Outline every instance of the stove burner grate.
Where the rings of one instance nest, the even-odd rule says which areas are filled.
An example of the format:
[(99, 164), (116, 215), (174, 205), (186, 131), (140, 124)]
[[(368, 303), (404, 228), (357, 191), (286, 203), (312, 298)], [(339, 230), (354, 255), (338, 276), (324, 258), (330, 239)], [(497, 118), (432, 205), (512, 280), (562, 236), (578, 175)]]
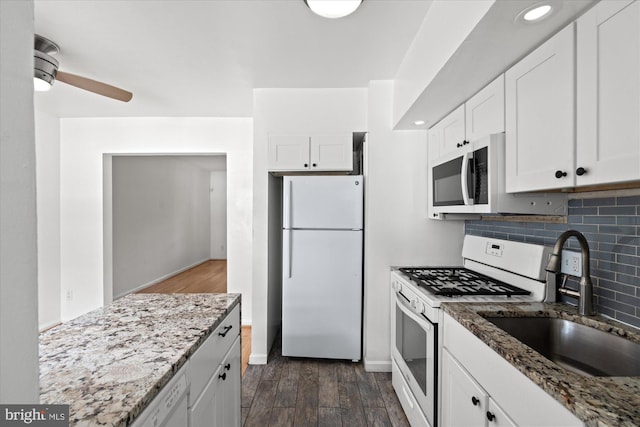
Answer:
[(465, 268), (459, 267), (447, 267), (443, 268), (400, 268), (400, 271), (408, 276), (419, 285), (435, 295), (448, 296), (475, 295), (500, 295), (509, 297), (513, 295), (529, 295), (530, 292), (497, 280)]

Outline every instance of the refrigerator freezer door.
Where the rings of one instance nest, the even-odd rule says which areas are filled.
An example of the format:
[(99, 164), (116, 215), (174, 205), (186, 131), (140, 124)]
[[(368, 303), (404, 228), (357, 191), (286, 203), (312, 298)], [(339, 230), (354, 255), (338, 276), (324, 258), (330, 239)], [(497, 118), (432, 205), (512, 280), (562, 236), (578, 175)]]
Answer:
[(283, 191), (283, 229), (363, 229), (363, 176), (352, 176), (307, 176), (285, 177)]
[(310, 230), (285, 230), (283, 236), (284, 258), (283, 279), (282, 335), (282, 354), (287, 356), (344, 359), (360, 360), (361, 356), (362, 271), (362, 231)]

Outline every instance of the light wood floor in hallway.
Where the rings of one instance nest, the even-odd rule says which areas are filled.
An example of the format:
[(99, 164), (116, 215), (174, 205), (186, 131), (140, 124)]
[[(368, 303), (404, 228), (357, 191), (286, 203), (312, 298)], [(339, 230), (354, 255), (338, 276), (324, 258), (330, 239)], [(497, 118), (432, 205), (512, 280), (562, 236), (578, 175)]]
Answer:
[[(227, 260), (209, 260), (156, 284), (150, 286), (138, 292), (140, 293), (227, 293)], [(242, 349), (242, 372), (244, 376), (246, 370), (251, 349), (251, 326), (243, 326), (242, 329), (241, 345)]]

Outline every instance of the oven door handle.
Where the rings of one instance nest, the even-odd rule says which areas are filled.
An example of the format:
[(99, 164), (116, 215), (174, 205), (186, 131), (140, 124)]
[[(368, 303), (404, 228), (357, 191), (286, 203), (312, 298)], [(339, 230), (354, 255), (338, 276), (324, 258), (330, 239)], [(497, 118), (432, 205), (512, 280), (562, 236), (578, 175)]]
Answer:
[(427, 332), (431, 332), (433, 326), (432, 322), (423, 316), (419, 316), (412, 310), (407, 298), (400, 292), (396, 292), (396, 299), (397, 305), (401, 310), (404, 313), (413, 320), (426, 330)]

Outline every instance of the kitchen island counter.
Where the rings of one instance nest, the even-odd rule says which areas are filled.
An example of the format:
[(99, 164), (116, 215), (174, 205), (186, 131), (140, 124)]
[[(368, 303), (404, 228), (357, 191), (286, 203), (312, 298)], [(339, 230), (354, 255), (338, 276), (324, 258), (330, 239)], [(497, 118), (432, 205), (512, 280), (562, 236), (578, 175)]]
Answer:
[(40, 366), (40, 401), (44, 404), (70, 404), (70, 426), (127, 426), (134, 420), (232, 310), (240, 301), (240, 294), (210, 294), (130, 294), (108, 305), (41, 333), (39, 338)]
[(588, 377), (564, 369), (521, 342), (487, 320), (482, 316), (527, 317), (556, 317), (566, 319), (615, 334), (640, 344), (640, 331), (617, 322), (598, 316), (585, 317), (577, 315), (575, 308), (564, 304), (532, 303), (446, 303), (441, 306), (448, 314), (518, 370), (579, 418), (588, 426), (640, 426), (640, 377)]

